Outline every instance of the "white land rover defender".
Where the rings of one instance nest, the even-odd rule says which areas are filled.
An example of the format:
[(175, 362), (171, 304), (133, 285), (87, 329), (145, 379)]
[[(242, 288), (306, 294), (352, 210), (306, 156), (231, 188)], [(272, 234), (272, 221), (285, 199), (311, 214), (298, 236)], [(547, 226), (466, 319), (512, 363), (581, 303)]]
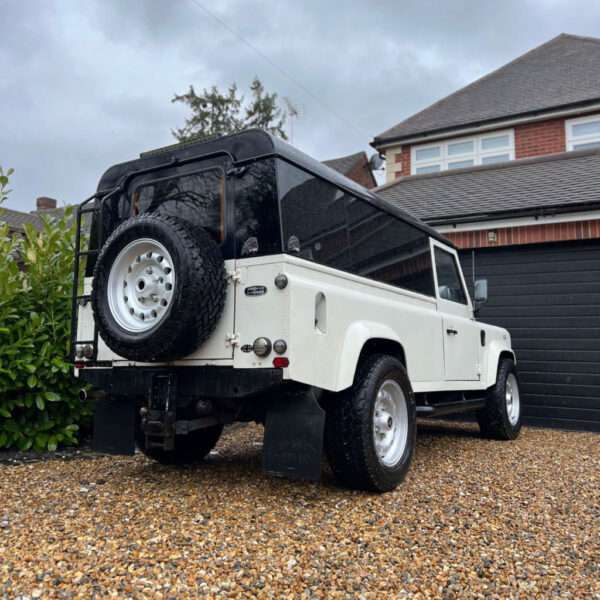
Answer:
[[(100, 180), (98, 191), (79, 207), (78, 226), (91, 221), (89, 243), (78, 236), (75, 261), (73, 351), (77, 375), (107, 393), (96, 406), (94, 447), (108, 453), (133, 453), (136, 444), (149, 457), (168, 464), (201, 460), (216, 445), (225, 423), (254, 420), (265, 424), (263, 459), (267, 473), (318, 480), (323, 444), (335, 477), (350, 487), (380, 491), (392, 490), (405, 476), (415, 449), (416, 418), (475, 410), (482, 434), (499, 439), (515, 439), (521, 427), (519, 388), (509, 334), (505, 330), (477, 322), (455, 249), (432, 229), (348, 179), (263, 131), (251, 130), (236, 135), (159, 150), (110, 168)], [(488, 295), (484, 281), (476, 283), (481, 297)]]

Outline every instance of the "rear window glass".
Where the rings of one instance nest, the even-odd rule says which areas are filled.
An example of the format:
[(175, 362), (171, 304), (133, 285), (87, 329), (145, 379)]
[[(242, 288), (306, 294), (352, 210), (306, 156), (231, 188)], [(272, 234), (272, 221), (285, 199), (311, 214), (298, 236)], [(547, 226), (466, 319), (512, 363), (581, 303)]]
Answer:
[(223, 170), (217, 167), (186, 175), (160, 179), (139, 186), (132, 192), (131, 216), (150, 212), (156, 214), (171, 215), (203, 228), (209, 232), (218, 243), (222, 242), (224, 237), (225, 175)]

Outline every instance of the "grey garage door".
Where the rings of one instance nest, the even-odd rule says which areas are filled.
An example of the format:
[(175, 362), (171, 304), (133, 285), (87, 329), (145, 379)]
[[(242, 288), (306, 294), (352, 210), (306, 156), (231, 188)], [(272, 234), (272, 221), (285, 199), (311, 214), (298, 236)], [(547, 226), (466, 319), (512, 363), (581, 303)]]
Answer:
[(478, 314), (480, 320), (505, 327), (510, 331), (517, 358), (523, 396), (525, 422), (529, 424), (587, 430), (600, 431), (600, 240), (596, 240), (461, 251), (461, 258), (466, 278), (488, 278), (489, 301)]

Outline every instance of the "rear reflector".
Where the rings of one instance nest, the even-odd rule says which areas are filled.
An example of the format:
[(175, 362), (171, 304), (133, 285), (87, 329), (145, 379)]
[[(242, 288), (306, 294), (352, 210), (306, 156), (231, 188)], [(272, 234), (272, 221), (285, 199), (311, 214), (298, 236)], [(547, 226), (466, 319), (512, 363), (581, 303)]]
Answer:
[(289, 366), (289, 359), (286, 357), (275, 357), (273, 360), (273, 366), (276, 368), (285, 368)]

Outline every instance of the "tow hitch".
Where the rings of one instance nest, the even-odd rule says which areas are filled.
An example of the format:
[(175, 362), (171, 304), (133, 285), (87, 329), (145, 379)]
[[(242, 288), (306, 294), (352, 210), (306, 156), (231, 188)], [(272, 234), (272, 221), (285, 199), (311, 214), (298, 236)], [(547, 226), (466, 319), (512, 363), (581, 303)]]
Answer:
[(175, 380), (172, 374), (161, 374), (153, 376), (148, 406), (140, 409), (141, 427), (145, 435), (146, 449), (157, 448), (169, 451), (175, 448), (176, 423), (175, 386)]

